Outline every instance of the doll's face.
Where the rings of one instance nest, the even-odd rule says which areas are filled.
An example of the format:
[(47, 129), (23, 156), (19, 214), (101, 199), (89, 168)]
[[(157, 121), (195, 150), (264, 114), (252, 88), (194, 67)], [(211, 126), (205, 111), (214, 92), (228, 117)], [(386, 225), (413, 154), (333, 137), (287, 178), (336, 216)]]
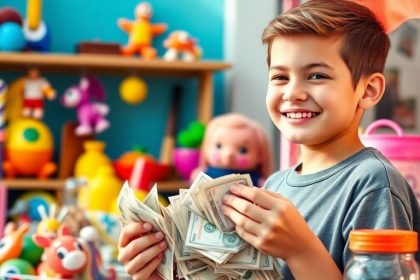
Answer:
[(260, 162), (260, 158), (258, 154), (258, 147), (256, 138), (251, 129), (245, 128), (236, 128), (218, 127), (210, 137), (205, 154), (207, 161), (210, 166), (221, 168), (243, 170), (254, 170)]

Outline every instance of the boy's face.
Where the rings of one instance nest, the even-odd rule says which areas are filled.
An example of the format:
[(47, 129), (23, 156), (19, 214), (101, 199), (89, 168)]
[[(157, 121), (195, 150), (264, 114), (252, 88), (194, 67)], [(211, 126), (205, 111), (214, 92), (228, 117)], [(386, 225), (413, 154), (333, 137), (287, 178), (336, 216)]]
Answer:
[(271, 52), (271, 63), (269, 71), (269, 81), (266, 102), (267, 108), (272, 120), (289, 141), (306, 145), (315, 145), (324, 143), (330, 140), (353, 134), (349, 132), (359, 125), (360, 114), (355, 115), (358, 108), (358, 102), (364, 91), (363, 87), (357, 86), (355, 92), (352, 82), (351, 73), (339, 53), (341, 40), (336, 38), (325, 38), (309, 35), (298, 35), (300, 36), (282, 37), (276, 38), (273, 42)]
[(237, 128), (223, 127), (223, 126), (216, 129), (209, 140), (205, 155), (207, 161), (210, 166), (227, 169), (246, 170), (254, 170), (260, 162), (260, 155), (258, 155), (258, 145), (252, 130), (247, 128)]

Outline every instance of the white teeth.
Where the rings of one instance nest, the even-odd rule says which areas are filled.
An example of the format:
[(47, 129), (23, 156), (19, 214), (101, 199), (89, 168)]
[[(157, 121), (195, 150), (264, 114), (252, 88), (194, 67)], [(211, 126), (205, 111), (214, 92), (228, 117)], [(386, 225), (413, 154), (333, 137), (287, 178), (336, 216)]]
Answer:
[(293, 112), (289, 112), (285, 115), (289, 118), (296, 119), (307, 118), (311, 118), (316, 116), (317, 115), (316, 113), (308, 112), (299, 112), (295, 113)]

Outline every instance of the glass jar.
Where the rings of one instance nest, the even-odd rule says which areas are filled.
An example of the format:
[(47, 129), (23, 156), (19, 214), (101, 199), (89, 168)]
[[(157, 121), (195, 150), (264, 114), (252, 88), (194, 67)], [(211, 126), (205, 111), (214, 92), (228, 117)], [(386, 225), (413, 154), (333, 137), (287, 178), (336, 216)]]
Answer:
[(402, 230), (383, 230), (367, 229), (365, 230), (353, 230), (350, 234), (349, 247), (353, 254), (352, 258), (347, 264), (344, 273), (344, 279), (349, 280), (419, 280), (419, 273), (418, 266), (413, 255), (418, 249), (418, 241), (417, 232)]

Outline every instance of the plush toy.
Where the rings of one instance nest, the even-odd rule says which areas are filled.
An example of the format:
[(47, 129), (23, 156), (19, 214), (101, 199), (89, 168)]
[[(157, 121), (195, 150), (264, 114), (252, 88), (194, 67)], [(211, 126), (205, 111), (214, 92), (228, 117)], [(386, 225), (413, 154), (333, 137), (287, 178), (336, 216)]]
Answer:
[(26, 223), (22, 224), (18, 229), (15, 224), (9, 223), (6, 227), (5, 231), (5, 235), (0, 241), (0, 264), (8, 260), (16, 258), (21, 254), (24, 235), (29, 229), (29, 225)]
[(48, 277), (62, 279), (73, 279), (74, 276), (82, 272), (85, 268), (87, 264), (87, 254), (86, 249), (75, 237), (71, 235), (69, 229), (62, 225), (58, 230), (58, 236), (53, 240), (42, 235), (37, 234), (33, 236), (34, 243), (45, 249), (45, 259), (38, 267), (37, 272), (42, 277)]
[(100, 133), (107, 129), (110, 124), (105, 118), (109, 111), (109, 107), (103, 103), (94, 102), (95, 100), (101, 102), (105, 101), (106, 96), (105, 91), (101, 83), (95, 78), (91, 76), (85, 76), (87, 77), (82, 77), (78, 85), (73, 86), (67, 89), (62, 97), (62, 103), (65, 107), (72, 108), (76, 108), (79, 124), (75, 132), (78, 135), (86, 135), (94, 133)]
[(56, 95), (55, 91), (50, 84), (45, 78), (41, 77), (39, 70), (36, 68), (30, 68), (27, 75), (24, 79), (23, 84), (23, 108), (22, 115), (25, 117), (33, 117), (37, 119), (41, 119), (44, 114), (44, 97), (50, 100), (55, 99)]
[(187, 62), (196, 60), (200, 58), (202, 54), (202, 50), (197, 44), (195, 39), (191, 37), (189, 33), (183, 30), (179, 30), (171, 33), (168, 38), (164, 42), (164, 47), (168, 49), (163, 56), (164, 60), (169, 61), (173, 61), (179, 58)]
[(192, 172), (192, 179), (197, 175), (199, 171), (203, 171), (211, 177), (216, 178), (225, 175), (235, 173), (250, 173), (254, 186), (261, 186), (272, 170), (272, 155), (271, 144), (262, 127), (256, 122), (242, 115), (234, 113), (229, 113), (215, 118), (209, 123), (206, 129), (201, 149), (201, 154), (199, 167)]
[(127, 45), (123, 47), (122, 51), (124, 55), (131, 55), (137, 52), (140, 55), (146, 59), (154, 59), (157, 55), (156, 49), (152, 47), (152, 41), (153, 37), (157, 36), (165, 32), (167, 28), (166, 24), (152, 24), (150, 21), (152, 14), (152, 8), (150, 4), (146, 2), (143, 2), (138, 4), (135, 10), (135, 15), (136, 19), (132, 21), (125, 19), (119, 19), (118, 24), (121, 29), (129, 33), (129, 40)]

